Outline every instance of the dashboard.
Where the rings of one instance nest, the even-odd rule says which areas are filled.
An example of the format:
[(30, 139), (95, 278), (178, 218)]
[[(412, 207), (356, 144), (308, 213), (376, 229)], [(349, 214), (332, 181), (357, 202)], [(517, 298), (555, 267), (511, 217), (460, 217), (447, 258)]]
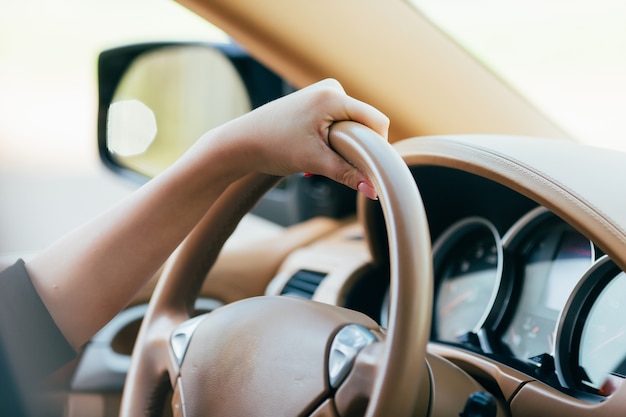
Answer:
[[(459, 368), (465, 376), (495, 396), (506, 415), (607, 416), (622, 415), (626, 405), (626, 272), (626, 195), (620, 192), (626, 172), (622, 154), (555, 141), (486, 135), (457, 137), (417, 138), (395, 144), (409, 168), (425, 205), (433, 259), (432, 324), (428, 348), (429, 366), (447, 361), (446, 369)], [(198, 313), (208, 312), (224, 304), (264, 294), (302, 297), (359, 311), (377, 321), (383, 329), (389, 326), (390, 253), (384, 215), (378, 202), (359, 197), (356, 216), (338, 220), (320, 216), (289, 228), (260, 244), (225, 247), (205, 281), (195, 307)], [(134, 303), (101, 331), (85, 349), (71, 382), (75, 393), (121, 392), (141, 319), (157, 280), (140, 293)], [(431, 373), (433, 394), (448, 404), (454, 395), (454, 381), (440, 371)], [(393, 247), (392, 253), (418, 253), (415, 247)], [(568, 163), (553, 163), (555, 154)]]
[[(577, 398), (598, 403), (615, 391), (626, 377), (626, 321), (626, 275), (593, 242), (552, 212), (512, 190), (482, 177), (453, 169), (433, 166), (412, 167), (413, 175), (422, 195), (429, 222), (433, 250), (434, 284), (431, 342), (469, 351), (517, 370)], [(303, 248), (271, 286), (276, 293), (292, 291), (301, 279), (313, 285), (312, 298), (362, 311), (387, 326), (389, 302), (388, 273), (385, 262), (372, 264), (365, 254), (369, 251), (376, 257), (384, 257), (387, 250), (383, 215), (376, 202), (365, 202), (361, 209), (365, 214), (365, 231), (351, 225), (328, 241), (317, 242), (312, 248)], [(354, 254), (334, 263), (331, 253)]]

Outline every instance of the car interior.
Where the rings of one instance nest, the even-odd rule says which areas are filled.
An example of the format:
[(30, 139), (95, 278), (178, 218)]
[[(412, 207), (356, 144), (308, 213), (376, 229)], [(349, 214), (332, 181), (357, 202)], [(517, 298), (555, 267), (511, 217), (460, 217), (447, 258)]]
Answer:
[[(89, 416), (175, 415), (274, 416), (619, 416), (626, 410), (626, 201), (621, 191), (626, 174), (625, 153), (580, 143), (434, 25), (424, 14), (406, 2), (296, 2), (237, 0), (179, 0), (183, 5), (225, 31), (232, 43), (164, 42), (124, 45), (101, 52), (98, 64), (99, 97), (98, 147), (103, 164), (126, 180), (141, 184), (163, 171), (204, 131), (322, 78), (337, 78), (348, 93), (379, 108), (391, 118), (389, 143), (356, 122), (336, 122), (329, 136), (331, 147), (370, 176), (380, 198), (375, 202), (325, 178), (300, 174), (281, 179), (262, 175), (249, 176), (230, 187), (133, 302), (93, 338), (75, 361), (51, 377), (42, 415)], [(279, 226), (271, 234), (235, 247), (227, 243), (242, 218), (252, 216)]]

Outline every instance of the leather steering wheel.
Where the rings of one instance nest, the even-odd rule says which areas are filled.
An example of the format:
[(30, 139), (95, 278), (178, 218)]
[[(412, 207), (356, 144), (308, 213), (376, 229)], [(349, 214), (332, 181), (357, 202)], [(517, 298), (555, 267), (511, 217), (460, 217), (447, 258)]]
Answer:
[[(189, 319), (203, 281), (224, 243), (242, 217), (279, 178), (258, 174), (250, 175), (231, 185), (212, 207), (171, 258), (154, 292), (136, 342), (123, 394), (120, 416), (161, 415), (164, 393), (174, 386), (172, 404), (174, 415), (194, 416), (199, 415), (276, 416), (281, 415), (342, 416), (365, 412), (367, 416), (409, 416), (427, 412), (428, 402), (417, 404), (418, 393), (430, 389), (425, 358), (430, 329), (432, 301), (432, 261), (427, 220), (420, 195), (408, 167), (390, 144), (370, 129), (355, 122), (339, 122), (332, 126), (329, 136), (330, 146), (365, 172), (373, 182), (383, 210), (389, 243), (390, 281), (389, 328), (385, 330), (363, 314), (339, 307), (287, 297), (257, 297), (236, 302), (194, 319)], [(357, 323), (374, 337), (372, 343), (358, 347), (342, 369), (348, 376), (333, 383), (329, 347), (347, 325)], [(373, 372), (354, 377), (369, 359)]]

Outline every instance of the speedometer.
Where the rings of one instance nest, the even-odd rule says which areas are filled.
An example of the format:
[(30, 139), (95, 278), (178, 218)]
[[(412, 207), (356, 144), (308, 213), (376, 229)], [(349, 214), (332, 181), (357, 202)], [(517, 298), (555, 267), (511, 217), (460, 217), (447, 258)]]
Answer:
[(477, 331), (484, 321), (492, 306), (499, 286), (502, 262), (502, 250), (498, 233), (492, 224), (482, 218), (470, 218), (451, 226), (438, 240), (434, 247), (435, 277), (436, 289), (435, 312), (433, 322), (433, 337), (439, 341), (458, 342), (460, 337), (468, 333)]

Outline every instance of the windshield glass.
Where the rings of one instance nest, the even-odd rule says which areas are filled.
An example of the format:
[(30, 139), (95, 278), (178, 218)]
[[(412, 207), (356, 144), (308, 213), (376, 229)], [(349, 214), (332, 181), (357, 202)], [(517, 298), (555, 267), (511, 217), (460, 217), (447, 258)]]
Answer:
[(495, 0), (408, 0), (446, 33), (491, 70), (504, 80), (579, 141), (599, 146), (626, 150), (626, 13), (626, 2), (621, 0), (529, 0), (522, 2)]

